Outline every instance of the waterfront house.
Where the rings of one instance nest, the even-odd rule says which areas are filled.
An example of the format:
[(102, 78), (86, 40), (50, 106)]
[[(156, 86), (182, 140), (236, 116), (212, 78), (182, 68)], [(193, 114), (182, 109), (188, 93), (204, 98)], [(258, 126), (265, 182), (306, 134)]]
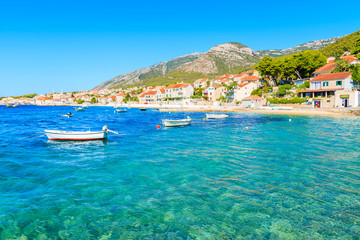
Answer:
[(190, 99), (190, 96), (193, 95), (194, 91), (194, 87), (191, 84), (187, 83), (180, 83), (176, 84), (172, 84), (165, 88), (165, 98), (169, 99), (170, 100), (185, 100)]
[(254, 82), (249, 82), (239, 85), (237, 85), (234, 92), (234, 102), (241, 101), (245, 98), (250, 96), (253, 90), (257, 89), (258, 87), (256, 83)]
[(157, 90), (156, 99), (157, 102), (160, 102), (164, 100), (166, 96), (165, 91), (165, 89), (163, 88), (161, 88)]
[(150, 91), (142, 93), (139, 97), (139, 102), (142, 103), (154, 103), (152, 102), (156, 101), (156, 97), (157, 91)]
[(259, 107), (263, 105), (264, 101), (260, 96), (255, 95), (251, 95), (247, 97), (243, 99), (242, 98), (241, 106), (248, 108), (250, 108)]
[(314, 99), (313, 104), (314, 108), (330, 107), (328, 108), (337, 107), (355, 107), (359, 106), (359, 85), (354, 83), (351, 78), (351, 72), (341, 72), (339, 73), (334, 73), (322, 74), (318, 75), (310, 80), (310, 88), (299, 92), (300, 97), (309, 97)]

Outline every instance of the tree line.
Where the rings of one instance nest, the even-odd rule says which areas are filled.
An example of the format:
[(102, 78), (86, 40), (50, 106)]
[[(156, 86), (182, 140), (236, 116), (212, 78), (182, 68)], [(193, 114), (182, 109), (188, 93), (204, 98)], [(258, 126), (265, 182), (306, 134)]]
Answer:
[(280, 83), (287, 84), (292, 84), (294, 79), (298, 79), (309, 78), (314, 71), (320, 67), (326, 64), (327, 61), (325, 56), (320, 53), (321, 52), (308, 50), (306, 51), (292, 54), (277, 58), (273, 58), (265, 56), (254, 68), (264, 77), (269, 81), (278, 86)]

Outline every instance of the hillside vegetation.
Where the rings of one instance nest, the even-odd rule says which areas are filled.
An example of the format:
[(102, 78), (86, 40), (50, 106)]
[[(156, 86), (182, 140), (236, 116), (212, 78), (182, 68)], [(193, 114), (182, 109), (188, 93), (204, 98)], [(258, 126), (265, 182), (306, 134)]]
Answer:
[(355, 47), (356, 40), (360, 38), (360, 30), (353, 33), (342, 38), (331, 44), (320, 50), (319, 50), (323, 55), (327, 57), (334, 56), (340, 56), (345, 52), (351, 52)]
[(121, 84), (114, 85), (113, 89), (114, 88), (126, 87), (143, 86), (163, 86), (176, 83), (179, 82), (189, 83), (193, 83), (196, 79), (200, 79), (203, 78), (208, 77), (211, 75), (206, 75), (196, 72), (191, 72), (189, 73), (176, 70), (161, 76), (160, 76), (153, 78), (146, 79), (142, 79), (141, 84), (127, 85)]

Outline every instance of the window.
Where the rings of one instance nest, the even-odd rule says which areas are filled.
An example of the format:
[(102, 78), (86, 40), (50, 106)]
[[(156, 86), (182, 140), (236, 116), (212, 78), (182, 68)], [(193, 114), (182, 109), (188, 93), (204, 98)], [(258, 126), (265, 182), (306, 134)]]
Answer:
[(336, 86), (341, 86), (342, 85), (342, 81), (336, 81)]
[(328, 82), (323, 82), (323, 87), (327, 87), (328, 86)]

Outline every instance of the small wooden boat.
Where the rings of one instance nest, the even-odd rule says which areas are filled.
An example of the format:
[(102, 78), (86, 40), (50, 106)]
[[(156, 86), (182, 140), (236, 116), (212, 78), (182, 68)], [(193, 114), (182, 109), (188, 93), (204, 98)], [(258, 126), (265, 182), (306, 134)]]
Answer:
[(102, 130), (103, 131), (70, 131), (50, 130), (44, 130), (45, 133), (49, 139), (49, 140), (68, 141), (78, 141), (97, 140), (103, 140), (108, 138), (108, 133), (111, 132), (117, 134), (118, 134), (118, 132), (110, 130), (109, 130), (107, 126), (104, 126)]
[(190, 125), (192, 120), (191, 119), (190, 117), (187, 117), (187, 119), (173, 120), (167, 119), (163, 119), (162, 121), (164, 126), (167, 127), (178, 127), (183, 126)]
[(144, 108), (140, 108), (140, 111), (146, 111), (148, 109)]
[(74, 108), (75, 111), (80, 112), (84, 112), (85, 110), (85, 108), (83, 107), (77, 107), (79, 108)]
[(228, 114), (206, 114), (206, 118), (209, 119), (224, 119), (228, 117)]

